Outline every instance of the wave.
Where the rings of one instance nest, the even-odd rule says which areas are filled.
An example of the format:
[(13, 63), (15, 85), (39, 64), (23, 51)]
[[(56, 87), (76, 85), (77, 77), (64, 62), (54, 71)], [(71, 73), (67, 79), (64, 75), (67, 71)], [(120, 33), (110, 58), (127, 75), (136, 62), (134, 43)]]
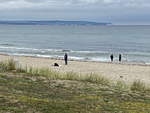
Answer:
[[(69, 55), (69, 59), (72, 60), (90, 61), (102, 61), (106, 62), (110, 61), (109, 55), (112, 54), (106, 51), (77, 51), (66, 49), (46, 49), (30, 48), (22, 47), (8, 46), (4, 46), (0, 45), (0, 53), (9, 54), (9, 55), (26, 56), (41, 57), (46, 58), (50, 58), (63, 59), (65, 53), (67, 52)], [(146, 53), (134, 52), (126, 52), (128, 53), (123, 53), (122, 58), (123, 61), (138, 62), (150, 62), (150, 53)], [(117, 61), (118, 61), (118, 53), (114, 53), (114, 60)]]
[(41, 49), (29, 48), (19, 47), (15, 47), (9, 46), (11, 47), (7, 46), (0, 46), (0, 49), (10, 49), (23, 50), (39, 50)]
[[(8, 55), (21, 56), (28, 56), (35, 57), (48, 58), (61, 59), (65, 58), (64, 57), (64, 56), (51, 55), (47, 55), (35, 54), (26, 54), (14, 53), (12, 54), (8, 53)], [(85, 61), (86, 59), (82, 57), (69, 56), (69, 59), (72, 60), (78, 60)]]
[(63, 53), (61, 52), (66, 53), (64, 52), (71, 53), (79, 53), (82, 54), (80, 53), (86, 54), (90, 54), (88, 53), (93, 54), (91, 53), (96, 54), (103, 54), (101, 53), (105, 54), (110, 52), (96, 51), (77, 51), (66, 49), (43, 49), (31, 48), (19, 47), (5, 46), (0, 46), (0, 49), (8, 49), (19, 50), (23, 50), (27, 51), (25, 50), (34, 51), (38, 51), (43, 53), (46, 52), (59, 52)]
[(7, 47), (12, 46), (16, 46), (14, 44), (4, 43), (5, 44), (0, 44), (0, 45), (5, 46), (9, 46)]
[(0, 46), (0, 49), (12, 49), (21, 50), (25, 50), (38, 51), (48, 51), (61, 52), (70, 52), (72, 50), (68, 50), (58, 49), (42, 49), (32, 48), (18, 47), (13, 47), (9, 46), (11, 47), (7, 46)]
[[(35, 54), (24, 54), (16, 53), (10, 54), (9, 52), (9, 55), (20, 56), (26, 56), (35, 57), (46, 58), (59, 59), (63, 60), (64, 56), (51, 55), (47, 55)], [(109, 59), (101, 58), (89, 58), (85, 57), (87, 58), (83, 57), (69, 56), (69, 60), (82, 61), (103, 61), (107, 62), (108, 60)]]

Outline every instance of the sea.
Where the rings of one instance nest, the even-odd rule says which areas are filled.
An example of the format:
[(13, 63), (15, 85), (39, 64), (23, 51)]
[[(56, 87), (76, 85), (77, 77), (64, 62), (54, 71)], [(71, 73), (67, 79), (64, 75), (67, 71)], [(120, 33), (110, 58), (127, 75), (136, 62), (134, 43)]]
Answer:
[(30, 56), (37, 57), (50, 58), (63, 59), (65, 53), (68, 53), (69, 59), (72, 60), (90, 61), (105, 62), (110, 62), (110, 55), (113, 54), (114, 56), (114, 61), (118, 63), (119, 55), (120, 53), (122, 56), (122, 62), (130, 62), (143, 63), (150, 64), (150, 26), (125, 25), (109, 25), (105, 26), (83, 25), (0, 25), (0, 54), (4, 54), (20, 56)]

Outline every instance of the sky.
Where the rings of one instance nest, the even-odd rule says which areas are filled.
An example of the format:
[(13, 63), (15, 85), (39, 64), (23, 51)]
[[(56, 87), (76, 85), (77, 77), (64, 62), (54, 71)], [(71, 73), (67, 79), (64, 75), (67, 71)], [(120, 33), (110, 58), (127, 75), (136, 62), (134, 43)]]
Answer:
[(150, 0), (0, 0), (0, 20), (76, 20), (80, 21), (81, 20), (85, 21), (106, 22), (110, 22), (114, 24), (144, 24), (145, 25), (149, 24), (150, 26)]

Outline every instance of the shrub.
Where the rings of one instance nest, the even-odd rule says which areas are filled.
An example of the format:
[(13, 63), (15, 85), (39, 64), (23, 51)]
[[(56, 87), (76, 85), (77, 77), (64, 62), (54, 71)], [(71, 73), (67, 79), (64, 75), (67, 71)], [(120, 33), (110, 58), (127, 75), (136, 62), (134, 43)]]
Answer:
[(133, 91), (145, 91), (146, 89), (146, 87), (144, 83), (138, 80), (139, 81), (134, 81), (133, 84), (132, 84), (130, 89)]
[(0, 72), (5, 72), (9, 71), (16, 70), (16, 64), (14, 60), (12, 59), (6, 61), (0, 62)]

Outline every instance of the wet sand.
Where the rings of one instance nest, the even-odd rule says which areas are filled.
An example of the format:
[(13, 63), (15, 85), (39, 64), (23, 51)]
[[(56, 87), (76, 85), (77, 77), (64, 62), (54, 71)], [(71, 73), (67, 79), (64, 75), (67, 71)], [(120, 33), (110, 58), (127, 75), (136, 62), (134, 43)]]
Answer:
[[(49, 68), (55, 71), (62, 72), (73, 72), (81, 74), (86, 74), (95, 73), (103, 76), (111, 80), (116, 81), (120, 80), (125, 82), (129, 84), (136, 80), (139, 80), (147, 84), (148, 86), (150, 83), (150, 65), (143, 64), (139, 64), (135, 63), (136, 64), (130, 63), (117, 63), (99, 62), (93, 62), (75, 61), (69, 61), (69, 63), (67, 66), (65, 65), (63, 60), (59, 60), (46, 58), (26, 57), (22, 56), (14, 56), (2, 55), (1, 53), (0, 57), (0, 61), (8, 60), (9, 59), (13, 59), (17, 62), (23, 66), (31, 66), (36, 68), (40, 68), (44, 67)], [(56, 63), (57, 63), (62, 66), (59, 67), (54, 67), (53, 64)]]

